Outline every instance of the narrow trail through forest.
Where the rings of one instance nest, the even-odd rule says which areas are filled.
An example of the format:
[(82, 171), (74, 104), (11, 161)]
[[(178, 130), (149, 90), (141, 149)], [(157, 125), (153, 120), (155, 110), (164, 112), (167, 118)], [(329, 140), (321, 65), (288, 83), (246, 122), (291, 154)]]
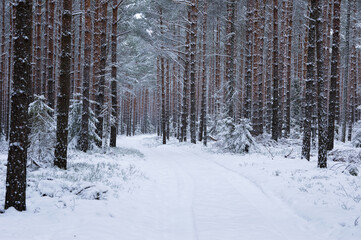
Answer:
[(130, 223), (128, 227), (133, 228), (134, 232), (130, 239), (138, 239), (143, 234), (143, 239), (166, 240), (228, 240), (249, 239), (286, 240), (291, 239), (298, 240), (322, 239), (320, 233), (309, 223), (304, 219), (298, 216), (276, 197), (267, 195), (262, 189), (237, 172), (222, 165), (221, 161), (222, 155), (203, 152), (199, 147), (193, 147), (189, 145), (163, 145), (153, 146), (147, 144), (153, 141), (145, 135), (140, 137), (126, 138), (126, 141), (120, 141), (122, 146), (139, 150), (145, 155), (145, 165), (151, 182), (140, 188), (133, 200), (134, 208), (128, 212)]

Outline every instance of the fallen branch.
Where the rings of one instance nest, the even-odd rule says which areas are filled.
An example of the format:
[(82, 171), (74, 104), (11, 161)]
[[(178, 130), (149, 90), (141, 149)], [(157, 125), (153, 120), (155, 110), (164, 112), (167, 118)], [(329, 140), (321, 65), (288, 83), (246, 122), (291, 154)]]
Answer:
[(207, 136), (208, 138), (209, 139), (216, 142), (217, 140), (218, 142), (218, 140), (211, 136)]
[(95, 185), (90, 185), (92, 186), (88, 186), (82, 189), (77, 193), (75, 194), (77, 195), (81, 194), (83, 191), (92, 187), (95, 187)]
[(283, 157), (287, 158), (292, 154), (293, 150), (293, 147), (290, 152), (291, 153), (289, 153)]

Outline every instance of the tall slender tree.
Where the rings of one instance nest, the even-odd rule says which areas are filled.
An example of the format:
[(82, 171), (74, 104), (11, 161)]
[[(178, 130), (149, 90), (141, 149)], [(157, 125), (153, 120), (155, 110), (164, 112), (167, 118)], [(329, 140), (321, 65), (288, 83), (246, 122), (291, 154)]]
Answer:
[(234, 104), (235, 82), (235, 74), (234, 70), (235, 62), (235, 20), (236, 0), (229, 0), (227, 3), (227, 15), (226, 32), (225, 53), (226, 51), (225, 64), (225, 75), (226, 93), (225, 102), (226, 106), (225, 108), (226, 112), (226, 116), (233, 119), (234, 117)]
[(315, 24), (316, 44), (317, 66), (317, 78), (318, 114), (318, 167), (323, 168), (327, 168), (327, 113), (327, 103), (325, 91), (325, 77), (324, 60), (325, 52), (323, 30), (322, 4), (322, 0), (313, 0), (316, 2), (315, 17), (316, 22)]
[(347, 125), (348, 107), (348, 92), (349, 76), (350, 48), (350, 36), (351, 4), (352, 0), (348, 0), (347, 3), (346, 23), (345, 44), (345, 67), (343, 81), (343, 94), (342, 115), (341, 113), (342, 120), (342, 124), (341, 141), (344, 142), (346, 141), (346, 129)]
[[(103, 139), (104, 112), (105, 108), (105, 93), (106, 83), (105, 76), (106, 72), (107, 52), (107, 19), (108, 5), (108, 1), (104, 1), (101, 5), (100, 16), (100, 55), (99, 74), (98, 81), (99, 81), (96, 96), (97, 100), (96, 109), (97, 120), (96, 127), (96, 132), (100, 139)], [(102, 147), (102, 141), (97, 141), (98, 147)]]
[(279, 75), (278, 66), (278, 13), (278, 0), (274, 0), (273, 3), (274, 3), (273, 10), (273, 64), (273, 69), (272, 73), (273, 83), (273, 97), (272, 110), (273, 108), (272, 115), (272, 139), (276, 141), (277, 141), (279, 136), (278, 135), (279, 131), (278, 129), (279, 123), (278, 125), (279, 118), (278, 120), (279, 112), (278, 114), (279, 96), (279, 89), (278, 85), (279, 81), (278, 73)]
[(10, 136), (8, 157), (6, 183), (6, 188), (5, 209), (12, 207), (19, 211), (26, 211), (26, 168), (27, 160), (28, 138), (29, 127), (28, 126), (28, 109), (30, 92), (29, 91), (31, 83), (31, 65), (32, 43), (32, 0), (17, 0), (13, 2), (15, 7), (14, 30), (14, 61), (13, 90), (11, 96), (11, 115)]
[(341, 0), (334, 0), (333, 13), (333, 28), (332, 45), (331, 68), (331, 73), (330, 86), (329, 101), (328, 136), (328, 150), (332, 150), (334, 147), (335, 124), (336, 114), (336, 106), (338, 102), (339, 96), (337, 95), (339, 86), (340, 75), (339, 74), (340, 44), (340, 24), (341, 4)]
[(207, 20), (208, 12), (207, 14), (208, 8), (208, 0), (204, 0), (203, 15), (203, 19), (202, 28), (203, 26), (202, 39), (203, 46), (202, 56), (203, 60), (202, 61), (202, 88), (201, 109), (200, 123), (199, 130), (199, 141), (203, 141), (203, 143), (206, 147), (207, 143), (207, 105), (206, 101), (207, 87), (207, 66), (206, 62), (207, 42), (206, 44), (207, 36)]
[(315, 47), (316, 42), (315, 35), (316, 31), (315, 28), (315, 24), (317, 15), (316, 13), (317, 1), (310, 0), (310, 16), (308, 34), (309, 34), (308, 38), (307, 63), (306, 90), (305, 88), (306, 93), (305, 100), (305, 114), (303, 124), (304, 130), (302, 150), (302, 157), (304, 157), (308, 160), (310, 160), (311, 140), (311, 123), (313, 103), (313, 91), (315, 79), (315, 67), (316, 63), (315, 54)]
[(110, 147), (116, 147), (117, 126), (118, 124), (118, 114), (117, 83), (117, 37), (118, 15), (118, 10), (119, 6), (118, 4), (118, 0), (113, 0), (112, 5), (112, 24), (111, 47), (111, 59), (112, 63), (111, 76), (111, 107), (112, 105), (111, 114), (111, 124), (110, 143)]
[(86, 152), (89, 147), (89, 92), (90, 74), (91, 52), (92, 44), (91, 40), (92, 40), (91, 36), (92, 30), (92, 19), (91, 0), (85, 0), (84, 4), (85, 14), (85, 29), (84, 52), (84, 58), (83, 79), (83, 83), (82, 106), (82, 112), (81, 131), (81, 135), (79, 141), (79, 147), (82, 151)]
[(66, 169), (67, 165), (68, 130), (69, 107), (70, 99), (71, 62), (72, 36), (72, 0), (63, 0), (62, 19), (61, 51), (60, 63), (59, 86), (59, 91), (57, 99), (57, 123), (55, 155), (54, 165), (62, 169)]
[(190, 132), (191, 142), (195, 144), (196, 142), (196, 58), (197, 44), (196, 46), (197, 40), (197, 33), (198, 11), (198, 4), (196, 0), (192, 0), (189, 6), (190, 10)]

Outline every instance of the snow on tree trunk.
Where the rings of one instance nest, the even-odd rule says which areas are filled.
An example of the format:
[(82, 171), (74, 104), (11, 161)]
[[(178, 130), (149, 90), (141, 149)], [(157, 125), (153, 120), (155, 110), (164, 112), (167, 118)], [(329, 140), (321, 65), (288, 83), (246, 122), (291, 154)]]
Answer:
[(182, 104), (181, 125), (181, 132), (180, 141), (183, 142), (187, 141), (187, 128), (188, 124), (189, 108), (189, 76), (190, 54), (190, 22), (191, 10), (189, 7), (187, 10), (188, 19), (188, 23), (186, 25), (186, 38), (185, 47), (184, 64), (183, 85), (183, 95)]
[(55, 65), (54, 58), (54, 52), (55, 24), (55, 1), (51, 0), (49, 6), (50, 11), (49, 16), (49, 30), (48, 51), (48, 81), (48, 86), (47, 97), (49, 104), (50, 109), (55, 107), (55, 80), (53, 76), (54, 76), (54, 63)]
[(274, 0), (273, 15), (273, 71), (272, 75), (273, 81), (273, 97), (272, 110), (273, 108), (272, 115), (272, 139), (276, 141), (278, 140), (278, 132), (279, 134), (278, 126), (279, 126), (278, 122), (279, 112), (278, 114), (279, 96), (279, 88), (278, 86), (279, 82), (278, 59), (278, 0)]
[(227, 10), (226, 31), (225, 54), (226, 55), (225, 60), (225, 81), (226, 88), (225, 105), (226, 105), (225, 109), (225, 113), (227, 117), (234, 118), (234, 104), (235, 82), (235, 74), (234, 70), (235, 60), (235, 14), (236, 4), (235, 0), (229, 0), (227, 4)]
[(315, 25), (316, 37), (316, 44), (317, 66), (317, 82), (318, 110), (318, 167), (323, 168), (327, 168), (327, 123), (327, 102), (325, 92), (325, 86), (324, 71), (325, 73), (324, 64), (324, 58), (325, 54), (323, 30), (322, 4), (322, 0), (317, 0), (316, 7), (315, 12), (316, 10), (315, 17), (316, 21)]
[(250, 119), (252, 114), (251, 115), (252, 93), (252, 61), (253, 47), (252, 49), (253, 43), (252, 39), (253, 25), (253, 20), (252, 22), (253, 14), (253, 0), (248, 0), (247, 3), (247, 8), (246, 19), (247, 23), (246, 25), (247, 29), (246, 34), (246, 59), (245, 70), (246, 74), (245, 79), (245, 101), (244, 99), (245, 105), (244, 116), (246, 119)]
[(304, 157), (308, 160), (310, 160), (311, 138), (311, 127), (313, 104), (313, 90), (315, 79), (315, 66), (316, 62), (315, 55), (315, 43), (316, 45), (315, 32), (316, 10), (316, 1), (311, 1), (311, 8), (310, 13), (309, 28), (308, 32), (309, 36), (308, 39), (307, 62), (307, 74), (306, 78), (305, 101), (305, 113), (303, 125), (304, 129), (303, 141), (302, 150), (302, 157)]
[(69, 114), (70, 92), (71, 63), (71, 56), (72, 20), (72, 0), (63, 0), (62, 24), (61, 47), (60, 69), (59, 82), (59, 91), (57, 99), (57, 124), (56, 139), (55, 156), (54, 165), (62, 169), (67, 169), (67, 159), (68, 137), (68, 124)]
[(105, 100), (105, 90), (106, 84), (105, 77), (106, 71), (107, 49), (107, 22), (108, 2), (106, 1), (100, 5), (100, 21), (99, 26), (100, 24), (100, 57), (99, 66), (98, 87), (96, 90), (96, 101), (95, 110), (97, 118), (97, 125), (96, 123), (97, 134), (100, 138), (100, 141), (96, 142), (98, 147), (102, 147), (103, 130), (105, 110), (104, 102)]
[(204, 3), (203, 24), (202, 43), (203, 49), (202, 56), (203, 60), (202, 65), (203, 63), (202, 70), (202, 88), (201, 109), (201, 113), (199, 131), (199, 141), (203, 140), (203, 144), (207, 146), (207, 105), (206, 101), (207, 87), (207, 73), (206, 56), (207, 46), (206, 42), (207, 38), (207, 20), (208, 12), (207, 14), (208, 6), (208, 0), (205, 0)]
[(11, 115), (10, 136), (8, 157), (6, 183), (6, 188), (5, 209), (12, 207), (19, 211), (26, 211), (26, 171), (28, 140), (28, 110), (31, 81), (31, 65), (32, 43), (32, 0), (20, 1), (18, 0), (13, 2), (16, 12), (16, 16), (14, 19), (14, 61), (13, 90), (11, 96)]
[(85, 0), (85, 6), (84, 4), (85, 14), (85, 31), (84, 54), (84, 61), (83, 76), (83, 80), (82, 113), (82, 124), (81, 135), (79, 141), (79, 149), (85, 152), (89, 149), (89, 140), (88, 136), (89, 126), (89, 94), (90, 72), (91, 50), (92, 46), (91, 42), (92, 38), (91, 39), (92, 25), (92, 12), (91, 7), (90, 0)]
[(341, 0), (334, 0), (333, 27), (332, 26), (333, 32), (332, 45), (331, 68), (331, 74), (330, 85), (329, 100), (328, 135), (328, 150), (332, 150), (334, 147), (335, 126), (336, 114), (336, 105), (338, 102), (339, 96), (337, 95), (339, 86), (340, 78), (339, 69), (340, 49), (340, 22), (341, 4)]
[(113, 0), (112, 5), (112, 13), (113, 17), (112, 22), (112, 26), (111, 47), (111, 51), (112, 55), (111, 56), (112, 65), (111, 74), (111, 107), (112, 105), (111, 114), (111, 124), (110, 143), (110, 147), (116, 147), (117, 126), (118, 124), (118, 113), (117, 90), (117, 36), (118, 8), (118, 0)]
[(188, 6), (190, 9), (190, 132), (191, 142), (195, 144), (196, 142), (196, 58), (197, 44), (196, 46), (197, 40), (197, 31), (198, 11), (197, 0), (192, 0), (190, 5)]
[(343, 100), (341, 117), (342, 119), (342, 124), (341, 141), (344, 142), (346, 141), (346, 130), (347, 124), (348, 106), (347, 102), (348, 103), (347, 99), (348, 97), (349, 67), (350, 46), (350, 28), (351, 8), (351, 0), (348, 0), (347, 5), (347, 12), (346, 16), (347, 20), (346, 19), (345, 47), (345, 70), (343, 80)]

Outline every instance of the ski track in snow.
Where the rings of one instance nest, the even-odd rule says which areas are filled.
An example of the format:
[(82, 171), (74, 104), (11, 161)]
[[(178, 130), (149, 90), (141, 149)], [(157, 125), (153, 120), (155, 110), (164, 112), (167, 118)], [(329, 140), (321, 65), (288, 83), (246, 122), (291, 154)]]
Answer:
[[(190, 147), (161, 146), (148, 148), (142, 147), (142, 138), (127, 139), (126, 146), (141, 150), (145, 155), (147, 164), (152, 165), (151, 178), (155, 179), (155, 183), (149, 191), (154, 193), (154, 198), (149, 200), (154, 203), (154, 207), (160, 207), (156, 214), (153, 228), (160, 231), (143, 232), (145, 239), (158, 240), (234, 240), (242, 239), (246, 240), (261, 239), (270, 240), (274, 239), (281, 240), (291, 239), (300, 240), (321, 239), (319, 231), (313, 228), (308, 222), (297, 215), (274, 197), (268, 196), (256, 185), (240, 174), (216, 162), (216, 158), (222, 155), (214, 155), (203, 152), (199, 154)], [(134, 212), (133, 217), (138, 215)]]

